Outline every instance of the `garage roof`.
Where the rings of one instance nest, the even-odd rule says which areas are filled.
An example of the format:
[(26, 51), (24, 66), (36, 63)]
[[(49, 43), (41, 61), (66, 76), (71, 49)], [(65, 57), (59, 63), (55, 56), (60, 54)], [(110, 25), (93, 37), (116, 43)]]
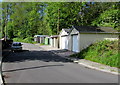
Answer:
[(72, 26), (72, 28), (74, 28), (80, 32), (81, 33), (96, 33), (94, 32), (101, 33), (117, 33), (119, 32), (110, 27), (102, 27), (88, 26)]
[(65, 32), (70, 33), (71, 29), (65, 29), (64, 28)]
[(62, 28), (62, 29), (59, 35), (64, 36), (65, 36), (69, 35), (72, 29), (66, 28)]
[(58, 35), (53, 35), (49, 37), (54, 38), (59, 37), (59, 35)]
[(33, 37), (48, 37), (48, 35), (36, 35)]

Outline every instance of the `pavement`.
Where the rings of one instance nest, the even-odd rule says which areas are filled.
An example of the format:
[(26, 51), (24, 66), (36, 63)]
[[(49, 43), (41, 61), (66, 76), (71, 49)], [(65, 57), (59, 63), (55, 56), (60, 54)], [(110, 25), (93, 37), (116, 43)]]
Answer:
[(11, 53), (5, 57), (3, 58), (2, 67), (2, 72), (5, 84), (12, 83), (51, 83), (111, 83), (118, 83), (118, 77), (119, 76), (108, 73), (102, 72), (97, 70), (91, 69), (83, 65), (77, 64), (78, 63), (73, 63), (73, 61), (69, 59), (67, 59), (68, 53), (69, 55), (74, 53), (66, 50), (60, 50), (56, 48), (53, 48), (49, 46), (39, 46), (39, 44), (37, 45), (25, 43), (23, 43), (23, 51), (19, 52), (15, 52)]
[[(117, 67), (112, 67), (98, 63), (90, 61), (85, 59), (80, 59), (71, 57), (69, 56), (75, 53), (67, 50), (64, 50), (56, 48), (54, 48), (48, 45), (41, 45), (43, 46), (39, 46), (41, 47), (45, 50), (50, 51), (60, 56), (71, 60), (76, 63), (83, 65), (89, 68), (101, 71), (113, 74), (118, 75), (120, 75), (120, 69), (116, 68)], [(37, 43), (36, 45), (38, 45)]]
[(2, 50), (1, 48), (0, 57), (0, 85), (3, 85), (4, 84), (2, 72), (2, 58), (10, 54), (11, 52), (9, 47), (8, 49), (7, 49)]

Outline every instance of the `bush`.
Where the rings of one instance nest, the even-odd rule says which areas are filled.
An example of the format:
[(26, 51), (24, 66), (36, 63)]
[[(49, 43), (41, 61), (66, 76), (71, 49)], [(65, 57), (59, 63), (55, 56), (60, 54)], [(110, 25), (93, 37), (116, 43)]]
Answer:
[(33, 42), (31, 37), (27, 37), (29, 38), (25, 38), (23, 41), (27, 43), (32, 43)]
[(22, 42), (24, 40), (20, 38), (13, 38), (13, 41), (16, 42)]
[(33, 41), (33, 37), (29, 37), (24, 39), (18, 38), (13, 38), (13, 41), (18, 42), (30, 43), (34, 44), (37, 43)]
[(101, 26), (112, 27), (117, 30), (119, 31), (120, 26), (119, 25), (120, 21), (119, 20), (119, 16), (118, 12), (119, 14), (119, 9), (111, 9), (107, 10), (100, 14), (100, 15), (97, 19), (92, 22), (92, 25), (96, 26), (94, 25)]

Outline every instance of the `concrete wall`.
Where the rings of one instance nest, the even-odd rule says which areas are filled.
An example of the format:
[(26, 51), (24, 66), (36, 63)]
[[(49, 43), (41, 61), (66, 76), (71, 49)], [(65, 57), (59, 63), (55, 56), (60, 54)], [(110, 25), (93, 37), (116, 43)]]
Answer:
[(53, 43), (54, 41), (53, 47), (54, 47), (58, 48), (59, 42), (58, 43), (58, 38), (53, 38)]
[(68, 37), (68, 50), (72, 51), (72, 36), (70, 34)]
[(52, 38), (50, 38), (50, 46), (53, 47), (54, 47), (54, 39)]
[(65, 44), (65, 48), (68, 49), (69, 45), (69, 36), (66, 36)]
[(59, 46), (61, 50), (62, 48), (62, 44), (61, 35), (59, 35)]
[(40, 37), (40, 43), (45, 43), (45, 37)]
[(56, 47), (56, 38), (53, 38), (54, 43), (53, 46), (54, 47)]
[(2, 40), (0, 40), (0, 84), (2, 85), (3, 84), (2, 75)]
[(80, 34), (79, 44), (80, 46), (79, 45), (80, 51), (87, 47), (91, 44), (101, 40), (114, 40), (118, 39), (118, 35), (112, 34)]

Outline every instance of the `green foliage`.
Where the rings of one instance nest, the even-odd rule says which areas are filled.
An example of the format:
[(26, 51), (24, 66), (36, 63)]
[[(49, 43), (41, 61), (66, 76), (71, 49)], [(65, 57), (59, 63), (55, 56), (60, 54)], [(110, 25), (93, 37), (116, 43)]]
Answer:
[(14, 43), (15, 42), (19, 42), (30, 43), (35, 44), (37, 42), (34, 42), (32, 37), (29, 37), (24, 39), (20, 38), (13, 38)]
[(2, 9), (1, 8), (0, 10), (2, 10), (2, 20), (1, 19), (2, 24), (1, 26), (3, 30), (2, 29), (2, 34), (4, 37), (6, 33), (9, 38), (16, 38), (14, 37), (23, 38), (32, 37), (35, 35), (44, 35), (59, 34), (60, 30), (63, 28), (71, 28), (72, 25), (76, 25), (78, 26), (82, 25), (91, 26), (109, 26), (114, 28), (117, 30), (119, 30), (119, 17), (120, 19), (119, 12), (120, 12), (119, 3), (115, 2), (92, 2), (48, 2), (44, 3), (42, 2), (25, 2), (27, 3), (19, 2), (3, 2), (2, 5)]
[(27, 38), (26, 38), (22, 41), (28, 43), (33, 43), (33, 37), (29, 37)]
[(17, 38), (13, 38), (13, 41), (16, 42), (22, 42), (23, 40), (24, 39)]
[[(59, 2), (50, 2), (45, 4), (47, 4), (47, 6), (45, 11), (46, 17), (45, 15), (45, 20), (48, 21), (49, 27), (49, 28), (53, 30), (52, 31), (53, 34), (57, 34), (62, 28), (69, 28), (73, 25), (78, 25), (78, 26), (82, 25), (93, 26), (107, 26), (112, 27), (118, 29), (118, 23), (119, 25), (118, 21), (119, 17), (117, 14), (117, 13), (119, 9), (118, 3), (112, 2), (110, 3), (106, 2), (102, 3), (104, 2), (94, 2), (94, 4), (91, 2), (86, 2), (82, 3), (78, 2), (63, 2), (65, 3)], [(112, 17), (110, 21), (105, 23), (105, 22), (102, 21), (108, 20), (106, 19), (110, 17), (111, 17), (112, 14)], [(100, 24), (102, 22), (104, 23)], [(59, 25), (59, 30), (58, 28)]]
[(119, 21), (120, 16), (117, 14), (120, 13), (120, 10), (118, 9), (110, 9), (108, 10), (107, 10), (104, 12), (100, 14), (100, 15), (96, 20), (92, 22), (94, 24), (92, 25), (102, 26), (106, 26), (116, 28), (114, 29), (119, 30), (119, 26), (120, 20)]
[(40, 45), (46, 45), (44, 43), (40, 43)]
[(106, 40), (98, 42), (97, 42), (91, 45), (87, 48), (81, 51), (80, 53), (72, 55), (70, 56), (72, 57), (76, 56), (82, 59), (86, 59), (89, 60), (103, 64), (108, 65), (113, 67), (117, 67), (120, 68), (120, 66), (118, 62), (118, 56), (120, 56), (120, 53), (118, 53), (118, 41), (113, 41)]
[[(82, 5), (82, 3), (72, 2), (63, 2), (65, 3), (59, 2), (50, 2), (45, 4), (48, 4), (45, 11), (46, 15), (45, 16), (45, 20), (49, 22), (47, 22), (48, 24), (50, 29), (52, 29), (52, 34), (56, 34), (60, 32), (59, 31), (63, 28), (67, 28), (72, 27), (70, 26), (77, 24), (75, 25), (80, 25), (81, 23), (77, 20), (81, 17), (78, 16), (78, 14)], [(58, 27), (59, 24), (59, 29)]]
[(2, 37), (2, 33), (0, 31), (0, 40)]
[(9, 3), (11, 2), (3, 2), (2, 6), (3, 10), (2, 19), (3, 17), (2, 24), (3, 30), (4, 30), (3, 34), (4, 36), (7, 29), (7, 36), (10, 38), (19, 37), (17, 38), (22, 38), (33, 37), (33, 36), (38, 34), (49, 35), (51, 34), (51, 30), (46, 26), (49, 26), (45, 24), (47, 24), (44, 20), (43, 22), (43, 17), (44, 13), (43, 12), (45, 5), (44, 3), (36, 2), (29, 2), (25, 3), (19, 2), (20, 3), (15, 2)]

